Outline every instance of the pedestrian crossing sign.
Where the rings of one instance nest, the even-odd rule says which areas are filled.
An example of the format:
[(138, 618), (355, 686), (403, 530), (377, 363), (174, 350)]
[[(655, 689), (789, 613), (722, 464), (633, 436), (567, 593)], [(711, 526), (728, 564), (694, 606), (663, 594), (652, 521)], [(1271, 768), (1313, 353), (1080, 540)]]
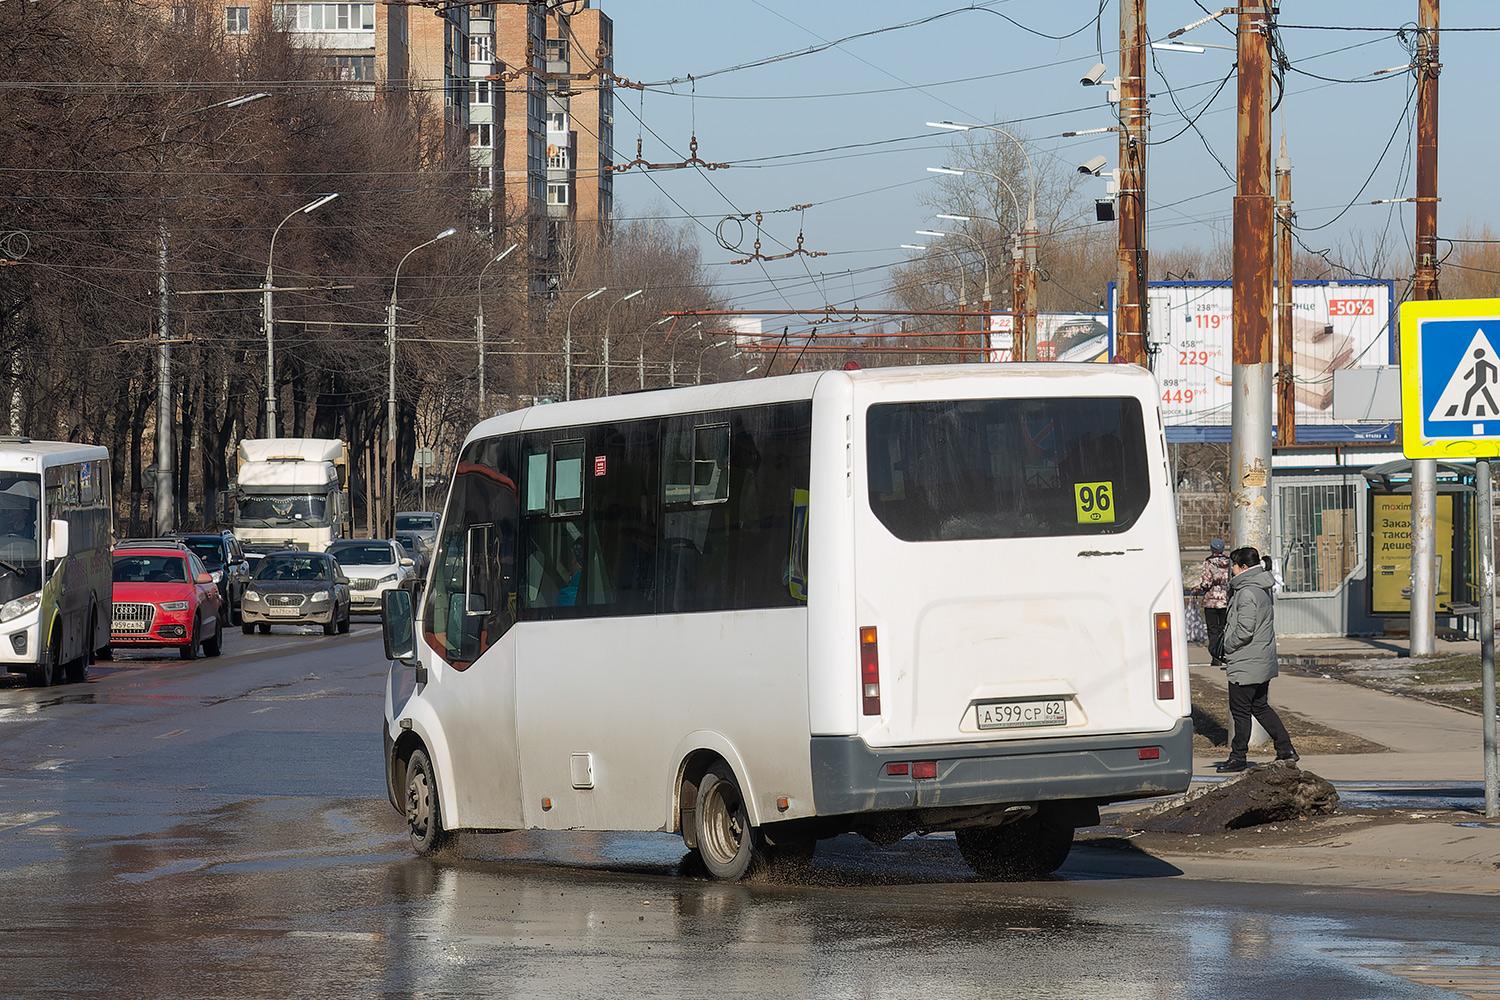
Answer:
[(1467, 458), (1500, 456), (1500, 299), (1410, 301), (1402, 304), (1399, 312), (1404, 455), (1409, 458)]

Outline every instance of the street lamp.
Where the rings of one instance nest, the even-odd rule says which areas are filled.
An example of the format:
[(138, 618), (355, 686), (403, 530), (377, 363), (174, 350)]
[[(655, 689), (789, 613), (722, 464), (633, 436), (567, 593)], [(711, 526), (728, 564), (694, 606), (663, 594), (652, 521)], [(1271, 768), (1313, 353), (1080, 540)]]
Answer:
[[(667, 316), (654, 322), (641, 331), (638, 340), (638, 369), (639, 389), (645, 389), (644, 378), (645, 373), (644, 364), (644, 338), (654, 328), (672, 320), (675, 317)], [(702, 326), (702, 320), (696, 322), (682, 331), (683, 336), (695, 329)]]
[[(989, 261), (984, 245), (979, 239), (961, 231), (917, 230), (917, 235), (938, 236), (959, 236), (967, 239), (975, 244), (981, 255), (984, 267), (984, 279), (982, 303), (981, 344), (985, 341), (983, 327), (988, 326), (988, 317), (992, 302)], [(970, 217), (951, 214), (938, 214), (938, 218), (967, 222), (972, 221)], [(967, 338), (965, 334), (962, 346), (967, 346)]]
[(387, 415), (388, 430), (387, 447), (387, 511), (392, 518), (390, 531), (394, 532), (396, 408), (396, 385), (395, 381), (397, 288), (402, 267), (409, 258), (419, 250), (455, 234), (457, 230), (451, 227), (408, 251), (400, 260), (395, 270), (387, 316), (387, 331), (389, 362)]
[(996, 132), (1011, 140), (1021, 152), (1028, 168), (1029, 188), (1029, 199), (1028, 210), (1022, 235), (1022, 243), (1025, 261), (1024, 361), (1036, 361), (1037, 271), (1036, 258), (1037, 229), (1035, 208), (1036, 194), (1036, 183), (1034, 166), (1025, 145), (1008, 131), (998, 126), (946, 121), (925, 123), (930, 127), (961, 131), (980, 129)]
[(501, 261), (517, 248), (518, 244), (513, 243), (509, 247), (487, 262), (481, 270), (478, 280), (478, 299), (476, 319), (476, 336), (478, 355), (478, 401), (481, 417), (485, 414), (485, 348), (482, 286), (483, 276), (490, 266)]
[(593, 298), (607, 290), (607, 286), (603, 286), (577, 299), (569, 309), (565, 331), (565, 401), (571, 400), (571, 319), (574, 309), (582, 302)]
[(606, 328), (603, 341), (603, 353), (604, 373), (603, 390), (605, 396), (609, 395), (609, 355), (610, 321), (613, 308), (623, 302), (634, 298), (642, 294), (645, 289), (637, 289), (621, 297), (611, 304), (606, 313)]
[(263, 286), (263, 320), (267, 349), (266, 428), (266, 438), (277, 437), (276, 397), (274, 375), (273, 330), (273, 259), (275, 242), (280, 230), (286, 223), (299, 214), (308, 214), (339, 197), (338, 193), (329, 193), (322, 196), (290, 213), (275, 227), (268, 251), (267, 269)]
[[(158, 255), (159, 272), (158, 288), (159, 300), (156, 459), (157, 472), (154, 497), (154, 519), (157, 535), (165, 535), (175, 529), (175, 487), (173, 483), (173, 413), (171, 387), (171, 346), (169, 336), (169, 232), (164, 206), (159, 208)], [(260, 92), (217, 102), (180, 113), (184, 117), (218, 109), (233, 108), (271, 96)], [(160, 148), (157, 155), (158, 175), (165, 174), (165, 147), (171, 123), (163, 128)]]
[(697, 361), (697, 369), (696, 384), (702, 385), (702, 362), (704, 354), (710, 350), (732, 344), (731, 340), (725, 339), (709, 345), (699, 350)]

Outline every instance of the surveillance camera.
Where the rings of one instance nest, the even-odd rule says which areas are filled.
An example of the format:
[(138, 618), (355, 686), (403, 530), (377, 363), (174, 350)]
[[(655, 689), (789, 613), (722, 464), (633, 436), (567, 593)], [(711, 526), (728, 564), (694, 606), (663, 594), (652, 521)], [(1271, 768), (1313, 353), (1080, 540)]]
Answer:
[(1106, 65), (1101, 62), (1093, 65), (1081, 79), (1080, 83), (1085, 86), (1091, 86), (1099, 84), (1108, 70)]
[(1105, 167), (1108, 161), (1104, 155), (1098, 155), (1090, 159), (1077, 167), (1078, 172), (1081, 174), (1098, 176)]

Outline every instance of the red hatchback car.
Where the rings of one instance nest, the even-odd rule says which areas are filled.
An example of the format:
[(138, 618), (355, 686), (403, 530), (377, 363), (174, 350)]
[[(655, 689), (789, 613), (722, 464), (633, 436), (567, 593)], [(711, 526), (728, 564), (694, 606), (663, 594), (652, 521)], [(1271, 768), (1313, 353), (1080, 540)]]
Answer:
[(153, 545), (135, 545), (117, 548), (113, 558), (113, 616), (110, 641), (112, 647), (158, 647), (177, 648), (182, 659), (196, 659), (200, 648), (206, 656), (218, 656), (222, 647), (221, 597), (213, 579), (197, 556), (183, 547), (170, 542)]

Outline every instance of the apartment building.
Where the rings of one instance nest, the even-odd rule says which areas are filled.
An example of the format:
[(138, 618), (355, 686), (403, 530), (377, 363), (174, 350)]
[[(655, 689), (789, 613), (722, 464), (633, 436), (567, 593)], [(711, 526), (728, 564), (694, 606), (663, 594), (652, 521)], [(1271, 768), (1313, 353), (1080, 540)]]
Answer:
[(337, 3), (289, 3), (270, 0), (195, 0), (191, 2), (153, 1), (180, 26), (200, 28), (206, 18), (230, 36), (249, 35), (258, 18), (269, 17), (304, 45), (319, 50), (337, 78), (348, 82), (354, 94), (366, 89), (373, 98), (378, 85), (428, 94), (448, 140), (458, 142), (467, 133), (469, 100), (469, 8), (461, 5), (441, 11), (396, 3), (351, 2)]
[[(500, 173), (496, 186), (510, 220), (532, 218), (548, 220), (554, 235), (566, 224), (607, 223), (613, 214), (613, 183), (609, 167), (613, 162), (613, 25), (611, 19), (584, 0), (577, 0), (546, 10), (534, 5), (479, 4), (472, 38), (494, 58), (495, 88), (503, 91), (503, 114), (496, 104), (497, 140), (503, 148), (495, 161)], [(492, 25), (492, 41), (482, 43), (479, 23)]]
[(614, 107), (613, 22), (587, 0), (570, 0), (564, 4), (480, 3), (455, 4), (441, 9), (402, 3), (289, 3), (272, 0), (154, 0), (181, 24), (209, 17), (229, 35), (249, 35), (256, 18), (268, 16), (310, 47), (316, 47), (339, 77), (355, 88), (408, 87), (429, 96), (449, 141), (467, 143), (480, 217), (494, 230), (513, 230), (544, 259), (580, 225), (609, 223), (613, 209)]

